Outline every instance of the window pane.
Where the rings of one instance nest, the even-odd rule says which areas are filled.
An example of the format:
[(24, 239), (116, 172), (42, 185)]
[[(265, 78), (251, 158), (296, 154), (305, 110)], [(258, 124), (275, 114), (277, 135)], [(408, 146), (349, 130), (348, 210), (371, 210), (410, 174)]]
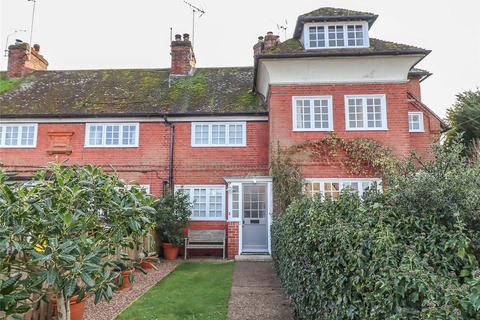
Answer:
[(363, 26), (361, 25), (348, 25), (347, 28), (348, 46), (363, 46), (364, 43), (363, 38)]
[(329, 115), (328, 100), (326, 99), (315, 99), (314, 102), (314, 128), (321, 129), (328, 129), (329, 127)]
[(33, 126), (22, 126), (21, 129), (22, 133), (21, 134), (21, 140), (20, 145), (25, 146), (33, 146), (34, 144), (34, 133), (35, 127)]
[(106, 128), (106, 145), (119, 145), (119, 136), (120, 126), (116, 125), (107, 125)]
[(195, 144), (202, 145), (208, 145), (209, 141), (209, 125), (196, 125), (194, 126), (195, 130)]
[(363, 120), (363, 99), (359, 99), (351, 98), (352, 99), (348, 99), (348, 100), (349, 124), (350, 128), (363, 128), (364, 125)]
[(136, 143), (136, 126), (132, 125), (124, 125), (122, 129), (122, 144), (125, 145), (135, 145)]
[(212, 144), (217, 145), (215, 144), (219, 144), (221, 145), (226, 144), (226, 126), (224, 125), (212, 125)]
[(309, 27), (309, 35), (308, 33), (309, 39), (309, 44), (311, 48), (318, 48), (325, 47), (325, 30), (324, 26), (311, 26), (313, 27)]
[(232, 218), (238, 218), (240, 213), (239, 202), (239, 186), (232, 186)]
[(367, 111), (367, 119), (369, 120), (367, 124), (368, 128), (381, 128), (382, 126), (382, 118), (381, 103), (381, 99), (379, 98), (368, 98), (366, 99)]
[(229, 125), (229, 139), (228, 143), (232, 145), (242, 145), (243, 143), (243, 125)]
[(14, 146), (18, 145), (18, 135), (19, 127), (17, 126), (8, 126), (7, 128), (6, 126), (5, 141), (5, 145), (8, 146)]

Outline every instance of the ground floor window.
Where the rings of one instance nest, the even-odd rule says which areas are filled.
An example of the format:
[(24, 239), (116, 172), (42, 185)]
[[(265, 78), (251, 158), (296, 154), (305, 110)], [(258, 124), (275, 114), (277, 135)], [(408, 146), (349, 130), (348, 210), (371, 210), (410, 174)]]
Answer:
[(343, 179), (331, 179), (313, 178), (305, 179), (304, 189), (304, 193), (312, 197), (318, 197), (320, 196), (324, 199), (334, 199), (338, 198), (342, 190), (349, 187), (352, 192), (357, 193), (361, 198), (364, 192), (369, 188), (376, 186), (378, 188), (380, 188), (381, 180), (379, 179), (351, 179), (347, 178)]
[(180, 190), (189, 195), (190, 201), (192, 205), (191, 209), (192, 211), (192, 220), (225, 220), (225, 186), (221, 185), (182, 185), (180, 186), (176, 186), (176, 190)]

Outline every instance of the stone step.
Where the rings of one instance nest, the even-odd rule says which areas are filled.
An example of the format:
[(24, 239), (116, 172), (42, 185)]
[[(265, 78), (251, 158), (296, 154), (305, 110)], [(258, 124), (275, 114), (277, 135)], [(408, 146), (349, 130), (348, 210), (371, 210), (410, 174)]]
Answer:
[(272, 261), (272, 259), (271, 255), (265, 254), (242, 254), (240, 255), (236, 255), (235, 257), (235, 261), (242, 261), (261, 262), (267, 262)]

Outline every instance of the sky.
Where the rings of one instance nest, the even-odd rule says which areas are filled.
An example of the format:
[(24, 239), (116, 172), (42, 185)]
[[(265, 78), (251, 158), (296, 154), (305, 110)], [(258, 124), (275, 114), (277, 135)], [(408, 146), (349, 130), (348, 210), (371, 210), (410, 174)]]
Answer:
[[(189, 2), (205, 10), (205, 14), (195, 20), (195, 51), (198, 67), (233, 66), (253, 66), (252, 47), (258, 37), (271, 30), (285, 39), (284, 31), (278, 29), (277, 25), (287, 25), (287, 39), (292, 36), (297, 17), (302, 14), (323, 7), (329, 6), (376, 13), (379, 17), (370, 31), (370, 37), (418, 46), (433, 51), (417, 66), (431, 71), (434, 75), (422, 83), (422, 100), (442, 117), (454, 102), (456, 93), (480, 87), (480, 24), (477, 16), (480, 9), (480, 1), (476, 0), (324, 0), (320, 1), (302, 0), (289, 1), (271, 0), (190, 0)], [(32, 42), (40, 44), (42, 53), (49, 62), (49, 70), (130, 68), (165, 68), (170, 66), (170, 27), (176, 33), (192, 33), (192, 12), (182, 0), (36, 0), (36, 11)], [(16, 29), (27, 30), (10, 36), (9, 42), (13, 43), (16, 38), (29, 41), (33, 2), (26, 0), (0, 0), (0, 47), (3, 52), (8, 35)], [(0, 54), (0, 70), (6, 70), (7, 59)]]

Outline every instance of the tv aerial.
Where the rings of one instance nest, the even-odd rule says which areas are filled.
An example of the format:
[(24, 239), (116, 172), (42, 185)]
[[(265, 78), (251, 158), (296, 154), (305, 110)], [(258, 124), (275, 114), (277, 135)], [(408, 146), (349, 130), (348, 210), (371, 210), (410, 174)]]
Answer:
[(184, 0), (183, 2), (188, 6), (189, 6), (192, 11), (192, 47), (194, 47), (195, 31), (195, 17), (197, 14), (198, 12), (198, 18), (201, 18), (206, 12), (202, 9), (196, 6), (191, 3)]
[(286, 19), (284, 20), (284, 24), (278, 24), (278, 23), (276, 24), (277, 26), (278, 31), (280, 34), (280, 30), (283, 30), (284, 34), (284, 40), (288, 39), (287, 38), (287, 35), (288, 23)]
[(23, 29), (14, 29), (12, 32), (7, 35), (6, 40), (5, 48), (4, 53), (4, 57), (6, 57), (8, 56), (8, 52), (9, 38), (14, 35), (18, 33), (25, 32), (27, 32), (27, 30)]

